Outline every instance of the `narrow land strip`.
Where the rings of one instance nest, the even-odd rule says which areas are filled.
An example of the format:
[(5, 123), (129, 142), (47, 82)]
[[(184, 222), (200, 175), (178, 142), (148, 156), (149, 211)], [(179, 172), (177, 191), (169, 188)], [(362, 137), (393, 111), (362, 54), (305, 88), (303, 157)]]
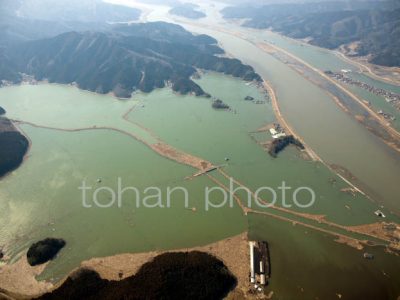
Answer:
[[(352, 99), (360, 105), (374, 117), (377, 122), (379, 122), (382, 127), (385, 128), (390, 135), (398, 141), (400, 141), (400, 133), (394, 128), (388, 124), (386, 120), (379, 115), (367, 105), (364, 101), (337, 82), (320, 70), (314, 67), (308, 63), (298, 57), (287, 51), (281, 48), (271, 44), (266, 44), (270, 47), (274, 48), (279, 51), (290, 57), (315, 72), (322, 77), (333, 84), (348, 95)], [(256, 44), (258, 48), (263, 49), (263, 45), (266, 43), (260, 43)]]

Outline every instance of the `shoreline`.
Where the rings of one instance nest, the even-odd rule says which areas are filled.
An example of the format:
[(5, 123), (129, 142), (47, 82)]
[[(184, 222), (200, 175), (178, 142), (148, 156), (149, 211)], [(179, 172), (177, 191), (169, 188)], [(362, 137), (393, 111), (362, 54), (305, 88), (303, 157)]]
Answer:
[(0, 180), (3, 180), (8, 177), (15, 171), (21, 167), (29, 158), (30, 157), (30, 153), (32, 146), (32, 141), (30, 137), (26, 134), (22, 128), (12, 120), (4, 116), (3, 117), (5, 118), (11, 123), (13, 131), (11, 132), (18, 132), (23, 136), (25, 137), (28, 142), (28, 146), (20, 164), (13, 169), (8, 171), (2, 176), (0, 176)]
[[(279, 123), (285, 128), (293, 135), (302, 142), (311, 160), (316, 161), (321, 163), (325, 166), (334, 174), (341, 178), (345, 178), (343, 176), (332, 169), (329, 164), (322, 160), (323, 159), (305, 143), (302, 137), (300, 137), (288, 123), (283, 116), (280, 111), (277, 98), (275, 94), (274, 90), (272, 86), (266, 78), (262, 78), (263, 82), (262, 81), (263, 88), (267, 90), (268, 94), (271, 98), (271, 102), (273, 107), (275, 117), (276, 117)], [(250, 43), (264, 52), (264, 49), (260, 48), (257, 44), (242, 37), (240, 33), (232, 32), (219, 27), (208, 26), (219, 32), (225, 33), (234, 36)], [(346, 178), (346, 183), (349, 183), (352, 188), (356, 190), (361, 192), (361, 194), (366, 196), (371, 202), (372, 200), (369, 196), (351, 182), (351, 179)], [(187, 24), (192, 26), (199, 27), (200, 25), (196, 23), (188, 21), (182, 21), (183, 24)], [(268, 49), (273, 49), (276, 51), (280, 51), (268, 43), (265, 45), (272, 46)], [(224, 48), (224, 51), (228, 52)]]
[[(263, 30), (271, 33), (276, 34), (283, 38), (293, 42), (296, 42), (303, 45), (311, 46), (323, 51), (332, 53), (337, 56), (341, 56), (343, 60), (344, 60), (351, 64), (360, 68), (360, 71), (367, 70), (367, 73), (370, 74), (373, 79), (386, 83), (392, 84), (396, 86), (400, 86), (400, 67), (389, 67), (377, 65), (368, 62), (366, 64), (359, 60), (353, 59), (350, 57), (339, 51), (339, 49), (330, 49), (315, 45), (310, 44), (307, 40), (303, 39), (298, 39), (292, 38), (271, 30), (267, 28), (263, 29), (260, 29), (252, 27), (246, 27), (241, 25), (242, 19), (224, 19), (219, 10), (218, 12), (223, 22), (227, 24), (232, 23), (239, 26), (250, 30), (259, 32)], [(380, 68), (384, 70), (384, 72), (390, 72), (389, 69), (394, 69), (399, 72), (399, 77), (394, 79), (392, 78), (386, 78), (375, 73), (372, 70), (373, 67), (378, 69)], [(155, 9), (154, 6), (159, 7), (161, 6), (157, 5), (147, 5), (143, 3), (137, 2), (136, 1), (130, 5), (133, 7), (139, 8), (139, 7), (144, 5), (147, 9), (145, 18), (142, 20), (149, 23), (148, 16)], [(180, 23), (187, 23), (193, 25), (198, 26), (198, 24), (189, 22), (189, 19), (176, 16), (169, 16), (173, 18), (169, 21), (174, 21), (179, 24)], [(123, 0), (115, 0), (112, 2), (123, 2)], [(226, 6), (230, 6), (227, 3)], [(370, 65), (372, 68), (371, 68), (367, 65)]]
[[(363, 57), (350, 57), (344, 53), (339, 50), (330, 50), (335, 54), (354, 66), (359, 67), (362, 74), (366, 71), (371, 78), (385, 83), (391, 84), (395, 86), (400, 86), (400, 67), (390, 67), (373, 64), (368, 61), (364, 62)], [(391, 69), (395, 70), (391, 72), (399, 73), (399, 78), (391, 78), (394, 75), (389, 75), (390, 77), (382, 77), (385, 75), (379, 75), (372, 70), (375, 69), (380, 69), (384, 72), (389, 73)]]
[(305, 150), (312, 161), (319, 162), (328, 168), (332, 173), (336, 175), (344, 181), (354, 189), (361, 194), (365, 196), (370, 200), (372, 199), (359, 188), (352, 183), (351, 180), (346, 178), (342, 175), (337, 172), (327, 163), (314, 151), (308, 146), (300, 136), (298, 136), (292, 128), (283, 117), (280, 111), (278, 102), (274, 90), (272, 86), (268, 81), (264, 79), (264, 85), (268, 92), (271, 97), (271, 101), (276, 118), (279, 123), (302, 143), (305, 148)]
[(155, 257), (161, 254), (175, 252), (182, 252), (199, 251), (208, 253), (222, 260), (225, 265), (237, 279), (237, 286), (228, 294), (246, 293), (249, 285), (248, 275), (249, 273), (247, 236), (247, 232), (246, 232), (218, 241), (205, 245), (186, 248), (135, 253), (125, 253), (104, 257), (96, 257), (81, 262), (79, 267), (74, 269), (56, 284), (52, 284), (46, 281), (37, 281), (35, 276), (40, 275), (47, 265), (46, 264), (35, 267), (31, 267), (27, 262), (25, 255), (13, 264), (0, 268), (0, 297), (2, 292), (12, 299), (28, 299), (42, 295), (56, 289), (63, 284), (68, 277), (75, 272), (83, 268), (89, 268), (99, 273), (101, 278), (109, 280), (120, 280), (135, 275), (143, 264), (150, 261)]
[(95, 130), (108, 130), (115, 131), (128, 136), (143, 144), (161, 156), (176, 162), (182, 164), (192, 167), (201, 171), (208, 168), (214, 164), (205, 160), (186, 153), (179, 150), (157, 138), (157, 143), (152, 144), (144, 140), (133, 133), (117, 128), (103, 126), (99, 126), (79, 128), (73, 128), (69, 129), (65, 128), (59, 128), (35, 124), (35, 123), (19, 120), (9, 119), (13, 122), (20, 124), (26, 124), (33, 127), (51, 130), (70, 132), (86, 131)]
[[(141, 259), (145, 260), (146, 259), (152, 259), (153, 255), (157, 255), (165, 252), (152, 251), (152, 252), (141, 253), (133, 254), (122, 254), (104, 258), (94, 258), (84, 262), (88, 267), (98, 268), (103, 274), (103, 276), (110, 276), (110, 278), (116, 278), (117, 274), (118, 274), (117, 270), (118, 268), (118, 272), (121, 268), (128, 268), (125, 272), (128, 272), (126, 275), (124, 271), (124, 276), (128, 276), (129, 272), (133, 274), (135, 274), (134, 268), (140, 268), (137, 266), (131, 268), (130, 270), (126, 265), (126, 261), (130, 259), (136, 263), (137, 263), (136, 259), (140, 260)], [(266, 88), (270, 88), (271, 92), (269, 94), (271, 98), (275, 98), (276, 110), (275, 114), (277, 118), (281, 118), (284, 123), (282, 123), (283, 127), (285, 124), (289, 130), (297, 137), (294, 132), (290, 126), (285, 120), (281, 114), (279, 108), (277, 100), (272, 86), (269, 86), (267, 81), (264, 81)], [(310, 153), (316, 157), (309, 156), (316, 161), (318, 161), (326, 165), (316, 153), (304, 143), (303, 143)], [(199, 248), (203, 248), (206, 249), (212, 245), (229, 240), (235, 238), (228, 238), (216, 243), (205, 246), (189, 248), (195, 250)], [(107, 128), (103, 128), (97, 127), (95, 128), (87, 128), (87, 130), (94, 129), (106, 129), (117, 130), (119, 129)], [(171, 150), (176, 148), (163, 148), (167, 152), (171, 152)], [(340, 234), (335, 234), (343, 239), (341, 241), (345, 240), (346, 236), (340, 236)], [(163, 156), (160, 152), (162, 152), (162, 148), (158, 150), (160, 151), (154, 150), (158, 153)], [(123, 116), (127, 116), (126, 115), (135, 108), (133, 107)], [(167, 252), (182, 251), (180, 250), (172, 250), (170, 251), (165, 251)], [(49, 128), (48, 129), (62, 130), (63, 129)], [(180, 162), (175, 159), (171, 159), (177, 162)], [(138, 141), (146, 143), (140, 140)], [(170, 159), (172, 157), (166, 157)], [(256, 212), (262, 214), (262, 212)], [(274, 217), (278, 217), (275, 214)], [(313, 230), (319, 230), (318, 228)], [(233, 249), (235, 247), (230, 247)], [(237, 250), (235, 248), (235, 253)], [(338, 174), (333, 172), (339, 176)], [(237, 259), (237, 255), (235, 258)]]
[(372, 69), (381, 69), (385, 72), (391, 72), (390, 69), (394, 69), (400, 73), (400, 68), (400, 67), (390, 67), (373, 64), (369, 62), (363, 62), (362, 56), (349, 57), (344, 53), (340, 51), (340, 48), (336, 49), (332, 49), (326, 48), (316, 45), (311, 44), (303, 39), (297, 39), (286, 36), (278, 32), (267, 29), (260, 29), (249, 27), (244, 28), (249, 29), (255, 31), (259, 31), (263, 30), (278, 35), (283, 38), (292, 42), (296, 42), (302, 45), (305, 45), (310, 47), (314, 47), (320, 50), (328, 53), (332, 53), (348, 63), (356, 67), (358, 67), (361, 73), (367, 72), (372, 78), (372, 79), (397, 86), (400, 86), (400, 75), (399, 73), (399, 78), (387, 78), (377, 74)]
[[(107, 93), (100, 93), (86, 89), (80, 88), (77, 84), (71, 83), (62, 83), (50, 82), (47, 80), (34, 80), (33, 82), (29, 81), (22, 81), (19, 83), (13, 83), (1, 86), (0, 85), (0, 89), (2, 88), (26, 86), (30, 86), (45, 85), (45, 84), (53, 86), (68, 87), (72, 87), (77, 89), (80, 91), (85, 92), (96, 95), (97, 96), (108, 96), (121, 101), (134, 100), (133, 97), (138, 94), (141, 93), (145, 93), (140, 91), (141, 90), (132, 92), (131, 97), (125, 97), (127, 98), (117, 96), (111, 91)], [(157, 88), (153, 89), (156, 90)]]
[[(298, 73), (313, 84), (316, 85), (326, 92), (339, 107), (341, 109), (346, 113), (347, 113), (364, 127), (379, 138), (388, 146), (394, 150), (400, 153), (400, 134), (396, 143), (396, 139), (391, 132), (387, 132), (390, 127), (396, 132), (400, 133), (397, 129), (393, 127), (391, 123), (381, 116), (371, 107), (366, 104), (377, 116), (372, 115), (368, 110), (368, 112), (379, 124), (384, 131), (388, 134), (390, 138), (394, 139), (394, 142), (384, 137), (375, 130), (378, 128), (374, 128), (367, 126), (364, 122), (364, 118), (358, 118), (358, 115), (353, 114), (340, 100), (337, 96), (331, 93), (331, 92), (324, 88), (322, 84), (306, 76), (299, 70), (295, 67), (291, 67), (294, 71)], [(346, 87), (337, 82), (337, 87), (340, 88), (340, 86), (347, 90), (346, 94), (354, 100), (357, 98), (359, 103), (365, 103), (365, 100), (357, 96), (352, 92), (346, 89)], [(375, 118), (379, 118), (382, 122), (381, 122)], [(309, 67), (305, 65), (306, 68)], [(264, 48), (264, 45), (261, 47)], [(278, 50), (275, 51), (278, 52)]]
[[(267, 43), (269, 47), (271, 47), (287, 55), (293, 59), (297, 61), (306, 67), (315, 72), (336, 86), (344, 92), (354, 100), (356, 101), (378, 121), (388, 132), (400, 139), (400, 133), (395, 129), (391, 126), (388, 125), (386, 121), (382, 119), (379, 115), (369, 107), (357, 96), (353, 93), (348, 90), (340, 84), (325, 74), (320, 70), (312, 66), (308, 63), (298, 57), (287, 51), (281, 48), (271, 44)], [(262, 50), (262, 44), (258, 47)]]
[(313, 161), (317, 161), (322, 162), (322, 160), (305, 142), (298, 134), (296, 134), (294, 130), (283, 117), (279, 108), (279, 106), (276, 95), (271, 83), (265, 79), (263, 79), (263, 85), (266, 90), (271, 98), (271, 102), (274, 113), (277, 120), (280, 125), (292, 135), (296, 137), (303, 145), (305, 148), (305, 150), (309, 156)]
[[(242, 33), (234, 31), (230, 31), (218, 26), (210, 25), (206, 27), (216, 31), (231, 35), (250, 43), (262, 51), (267, 53), (272, 50), (283, 53), (316, 73), (333, 84), (361, 106), (365, 110), (370, 114), (373, 119), (375, 119), (391, 138), (392, 138), (400, 144), (400, 132), (390, 125), (384, 118), (379, 115), (371, 108), (363, 102), (363, 100), (340, 84), (325, 74), (320, 70), (306, 62), (300, 58), (289, 52), (275, 45), (268, 42), (257, 43), (247, 39)], [(383, 142), (388, 146), (394, 150), (400, 153), (400, 146), (385, 140), (380, 137)], [(186, 24), (197, 27), (202, 26), (196, 22), (188, 21), (180, 21), (181, 24)], [(257, 31), (257, 29), (249, 28), (254, 31)], [(323, 50), (329, 51), (329, 49), (325, 49)], [(333, 99), (336, 104), (338, 103)], [(364, 126), (367, 130), (369, 129)], [(282, 37), (286, 38), (285, 36)]]
[[(339, 83), (334, 80), (328, 76), (318, 69), (294, 55), (283, 49), (274, 45), (267, 43), (268, 47), (275, 48), (279, 53), (279, 51), (295, 60), (306, 67), (315, 72), (323, 78), (333, 84), (338, 88), (349, 96), (353, 100), (357, 103), (373, 117), (380, 125), (384, 129), (388, 135), (398, 143), (400, 143), (400, 132), (393, 127), (384, 118), (379, 115), (371, 108), (359, 97)], [(385, 140), (383, 137), (377, 135), (383, 142), (395, 151), (400, 152), (400, 147), (397, 145)], [(263, 44), (253, 44), (262, 50), (263, 50)], [(363, 125), (368, 131), (368, 127)], [(333, 99), (336, 104), (339, 103)], [(339, 107), (343, 108), (340, 104)], [(375, 135), (376, 134), (372, 131)]]

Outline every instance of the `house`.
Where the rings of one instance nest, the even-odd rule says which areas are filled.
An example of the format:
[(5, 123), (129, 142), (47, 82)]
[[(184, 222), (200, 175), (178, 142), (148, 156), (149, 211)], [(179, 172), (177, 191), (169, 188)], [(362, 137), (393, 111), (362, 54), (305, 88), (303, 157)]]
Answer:
[(274, 135), (271, 136), (275, 139), (277, 139), (285, 136), (287, 135), (283, 132), (279, 132), (281, 133), (278, 133)]

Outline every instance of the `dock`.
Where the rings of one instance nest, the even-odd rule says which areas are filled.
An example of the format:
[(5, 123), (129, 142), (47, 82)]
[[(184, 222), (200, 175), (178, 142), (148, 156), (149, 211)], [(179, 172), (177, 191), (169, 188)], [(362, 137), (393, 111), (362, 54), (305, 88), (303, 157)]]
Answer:
[(250, 283), (255, 285), (253, 286), (258, 290), (258, 285), (262, 286), (266, 286), (269, 278), (270, 278), (270, 257), (268, 245), (267, 241), (249, 241), (250, 261)]

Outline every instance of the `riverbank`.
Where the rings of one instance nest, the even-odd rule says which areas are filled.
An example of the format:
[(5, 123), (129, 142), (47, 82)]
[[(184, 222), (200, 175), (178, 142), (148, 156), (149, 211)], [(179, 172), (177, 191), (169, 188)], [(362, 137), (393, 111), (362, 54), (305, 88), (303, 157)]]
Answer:
[[(332, 50), (315, 45), (310, 44), (308, 39), (296, 39), (286, 36), (281, 35), (286, 39), (294, 41), (303, 45), (311, 46), (321, 50), (322, 51), (331, 52), (338, 56), (345, 61), (358, 68), (362, 73), (366, 73), (374, 79), (380, 81), (400, 86), (400, 67), (389, 67), (373, 64), (368, 61), (368, 57), (348, 55), (348, 51), (345, 51), (343, 45), (335, 50)], [(273, 31), (267, 30), (274, 33), (277, 33)]]
[(363, 72), (365, 72), (374, 79), (399, 86), (400, 86), (400, 67), (388, 67), (372, 64), (369, 62), (367, 57), (348, 56), (346, 52), (341, 47), (337, 50), (333, 52), (344, 60), (357, 67)]
[[(396, 151), (400, 152), (400, 133), (388, 123), (384, 117), (376, 112), (370, 107), (359, 97), (349, 90), (344, 86), (331, 78), (323, 72), (297, 56), (278, 46), (273, 43), (268, 42), (264, 40), (263, 42), (256, 42), (237, 31), (228, 30), (220, 26), (210, 26), (209, 27), (214, 30), (232, 35), (236, 37), (244, 40), (252, 44), (261, 50), (269, 54), (274, 53), (281, 53), (293, 59), (305, 67), (314, 72), (338, 88), (370, 114), (373, 119), (385, 130), (390, 137), (390, 139), (385, 139), (382, 135), (376, 134), (377, 136), (381, 138), (384, 143)], [(196, 22), (179, 19), (179, 23), (187, 24), (193, 26), (200, 26)], [(329, 50), (325, 49), (323, 50), (327, 51)], [(372, 130), (373, 133), (376, 133)]]
[[(268, 47), (272, 48), (279, 52), (281, 52), (291, 58), (292, 58), (311, 70), (315, 72), (319, 75), (333, 84), (355, 101), (364, 109), (384, 128), (385, 128), (388, 134), (400, 144), (400, 133), (390, 125), (385, 118), (380, 115), (371, 108), (361, 99), (338, 82), (334, 80), (329, 76), (320, 70), (314, 67), (308, 63), (296, 56), (281, 48), (267, 42)], [(400, 153), (400, 147), (395, 144), (389, 142), (384, 140), (386, 144), (394, 149)], [(256, 46), (262, 49), (264, 45), (261, 43)]]
[(276, 95), (272, 86), (266, 79), (264, 79), (263, 84), (264, 87), (267, 91), (271, 98), (271, 101), (275, 116), (279, 124), (291, 135), (295, 136), (303, 145), (306, 152), (310, 158), (314, 161), (322, 161), (322, 160), (305, 142), (298, 134), (296, 134), (294, 130), (283, 117), (280, 111)]
[[(387, 120), (392, 116), (380, 110), (374, 110), (370, 103), (357, 95), (351, 91), (344, 85), (345, 83), (337, 80), (331, 76), (329, 72), (324, 72), (320, 78), (313, 78), (309, 72), (316, 72), (317, 77), (321, 75), (319, 71), (296, 56), (288, 55), (288, 52), (279, 52), (279, 50), (275, 50), (272, 54), (274, 57), (291, 67), (297, 73), (312, 83), (324, 90), (344, 112), (348, 113), (351, 117), (356, 119), (365, 128), (381, 139), (385, 144), (400, 153), (400, 133), (393, 126), (392, 120)], [(265, 46), (265, 44), (261, 42), (261, 49), (268, 48), (264, 52), (270, 53), (269, 46)], [(390, 92), (386, 92), (391, 98), (395, 98), (395, 94)], [(326, 76), (330, 76), (332, 80), (327, 80)], [(353, 105), (354, 100), (359, 107)], [(283, 58), (276, 54), (280, 54), (285, 57)], [(293, 60), (290, 62), (284, 59)], [(339, 90), (333, 89), (331, 88), (339, 88)], [(336, 83), (331, 81), (335, 79)], [(347, 97), (349, 101), (345, 101)]]
[[(372, 78), (379, 81), (400, 86), (400, 67), (389, 67), (373, 64), (368, 61), (368, 57), (349, 55), (347, 51), (344, 50), (342, 46), (334, 50), (329, 50), (331, 49), (321, 47), (317, 45), (313, 45), (309, 43), (310, 40), (306, 38), (304, 39), (296, 39), (288, 36), (282, 35), (277, 32), (267, 29), (265, 31), (276, 34), (280, 35), (283, 39), (300, 44), (302, 46), (310, 46), (324, 52), (330, 52), (334, 54), (353, 66), (357, 67), (361, 71), (359, 72), (365, 73)], [(246, 29), (253, 30), (257, 30), (259, 29), (251, 28), (250, 27)], [(237, 23), (232, 20), (229, 20), (230, 23)], [(241, 26), (240, 22), (238, 25)]]

